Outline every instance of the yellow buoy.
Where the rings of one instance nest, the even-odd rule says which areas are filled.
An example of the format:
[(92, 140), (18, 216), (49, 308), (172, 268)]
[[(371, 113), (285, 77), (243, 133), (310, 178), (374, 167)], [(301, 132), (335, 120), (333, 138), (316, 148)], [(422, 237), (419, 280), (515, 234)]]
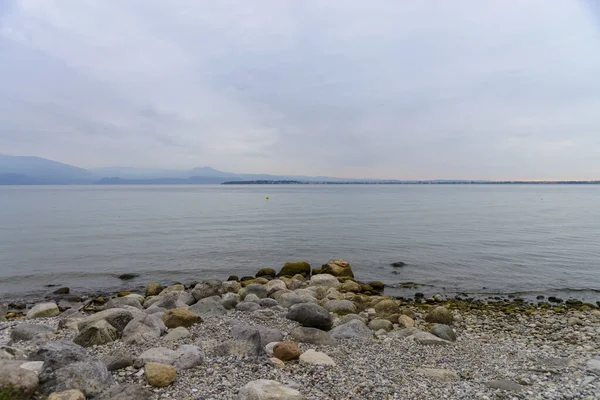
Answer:
[(269, 196), (266, 196), (266, 200), (269, 200)]

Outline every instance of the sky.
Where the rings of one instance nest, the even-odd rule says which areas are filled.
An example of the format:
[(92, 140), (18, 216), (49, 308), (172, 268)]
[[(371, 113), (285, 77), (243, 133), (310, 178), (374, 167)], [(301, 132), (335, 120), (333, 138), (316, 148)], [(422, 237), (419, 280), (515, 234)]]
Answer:
[(420, 1), (372, 0), (123, 0), (0, 0), (0, 153), (39, 156), (83, 167), (129, 166), (184, 169), (203, 166), (241, 173), (261, 173), (395, 179), (600, 179), (600, 6), (596, 0), (436, 0)]

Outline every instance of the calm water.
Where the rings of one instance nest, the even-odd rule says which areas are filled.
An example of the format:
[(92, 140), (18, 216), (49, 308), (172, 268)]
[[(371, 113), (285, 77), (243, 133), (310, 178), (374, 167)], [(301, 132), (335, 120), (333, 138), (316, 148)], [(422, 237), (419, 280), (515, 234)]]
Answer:
[[(411, 281), (429, 285), (418, 290), (430, 295), (439, 292), (555, 294), (591, 300), (600, 300), (600, 186), (549, 186), (407, 185), (339, 186), (304, 185), (300, 186), (136, 186), (0, 187), (0, 295), (11, 296), (32, 292), (51, 292), (44, 285), (57, 284), (81, 291), (135, 287), (152, 281), (185, 283), (205, 279), (250, 274), (263, 267), (279, 268), (285, 261), (306, 260), (318, 267), (331, 258), (344, 258), (351, 262), (357, 278), (364, 281), (380, 280), (388, 284)], [(114, 276), (124, 272), (141, 274), (133, 281), (123, 283)], [(388, 266), (393, 261), (403, 261), (408, 264), (399, 270)]]

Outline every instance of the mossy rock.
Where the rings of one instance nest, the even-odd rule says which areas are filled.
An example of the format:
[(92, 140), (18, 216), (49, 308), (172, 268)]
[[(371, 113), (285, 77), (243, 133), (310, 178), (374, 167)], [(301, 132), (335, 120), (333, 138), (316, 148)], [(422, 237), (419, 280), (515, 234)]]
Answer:
[(276, 272), (274, 269), (270, 268), (262, 268), (257, 272), (255, 276), (258, 278), (261, 277), (274, 277), (276, 276)]
[(332, 275), (336, 277), (345, 277), (354, 278), (354, 274), (350, 265), (347, 261), (339, 259), (335, 260), (329, 260), (327, 264), (325, 264), (321, 267), (322, 273), (327, 273)]
[(553, 310), (556, 313), (560, 313), (565, 312), (565, 307), (563, 306), (556, 306), (558, 307), (554, 307)]
[(234, 281), (238, 282), (240, 281), (239, 277), (235, 275), (232, 275), (227, 278), (227, 281)]
[(252, 280), (242, 280), (241, 283), (241, 287), (245, 287), (251, 284), (257, 283), (255, 281), (255, 279), (250, 279)]
[(158, 283), (154, 282), (149, 284), (146, 288), (145, 293), (146, 297), (153, 296), (155, 296), (159, 294), (164, 290), (164, 286)]
[(260, 284), (264, 284), (263, 285), (269, 282), (272, 279), (269, 279), (265, 277), (259, 277), (254, 279), (254, 283)]
[(256, 277), (248, 276), (243, 276), (240, 280), (240, 282), (248, 281), (250, 280), (254, 280), (255, 278)]
[(322, 272), (321, 268), (314, 268), (312, 271), (312, 275), (315, 275), (322, 274)]
[(129, 295), (133, 293), (128, 291), (122, 291), (124, 292), (119, 292), (117, 296), (118, 297), (124, 297)]
[(378, 281), (374, 281), (369, 283), (369, 287), (370, 285), (374, 291), (380, 292), (384, 291), (385, 287), (385, 286), (382, 282)]
[(362, 284), (361, 287), (363, 292), (365, 292), (365, 294), (370, 294), (367, 292), (371, 292), (373, 291), (373, 287), (367, 284)]
[(584, 312), (589, 311), (593, 308), (590, 308), (590, 307), (586, 305), (582, 305), (579, 309), (579, 311)]
[(309, 263), (304, 261), (299, 262), (288, 262), (284, 264), (278, 275), (279, 276), (289, 276), (291, 277), (295, 275), (300, 274), (306, 276), (310, 276), (311, 272), (311, 268)]
[(538, 307), (541, 309), (550, 309), (551, 307), (552, 306), (548, 303), (546, 302), (542, 302), (538, 304)]

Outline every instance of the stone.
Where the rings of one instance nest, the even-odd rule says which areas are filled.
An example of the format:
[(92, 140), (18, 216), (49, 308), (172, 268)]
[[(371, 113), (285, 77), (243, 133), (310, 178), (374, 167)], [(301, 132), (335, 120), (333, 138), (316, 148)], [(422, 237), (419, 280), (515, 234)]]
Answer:
[(118, 339), (119, 335), (118, 331), (110, 324), (105, 320), (98, 320), (93, 323), (88, 325), (80, 332), (78, 336), (73, 339), (73, 342), (84, 347), (89, 347), (97, 345), (100, 345), (112, 342)]
[(21, 323), (12, 329), (10, 335), (12, 342), (28, 341), (33, 339), (37, 336), (46, 336), (54, 334), (54, 329), (51, 327), (46, 325), (38, 324)]
[(438, 381), (443, 382), (451, 382), (461, 380), (457, 373), (451, 370), (447, 369), (418, 368), (416, 372), (419, 374)]
[[(327, 300), (322, 306), (328, 311), (340, 315), (353, 314), (357, 312), (356, 306), (351, 301), (347, 300)], [(317, 275), (320, 276), (322, 275)]]
[(256, 295), (259, 299), (266, 298), (267, 296), (267, 290), (265, 286), (261, 284), (254, 283), (245, 287), (244, 290), (245, 295), (241, 296), (244, 301), (248, 295), (252, 294)]
[(291, 307), (289, 311), (286, 315), (286, 318), (298, 322), (305, 327), (312, 327), (324, 330), (330, 330), (333, 325), (333, 319), (330, 313), (322, 307), (316, 304), (310, 303), (300, 303), (302, 304), (297, 304)]
[(199, 301), (194, 305), (189, 308), (190, 311), (195, 313), (203, 319), (222, 316), (227, 314), (227, 310), (221, 303), (208, 298), (206, 298)]
[(227, 281), (222, 283), (222, 289), (224, 293), (237, 293), (241, 290), (241, 286), (240, 282), (236, 281)]
[(259, 304), (260, 300), (260, 299), (256, 294), (252, 293), (251, 293), (244, 296), (244, 301), (247, 302), (251, 302)]
[(125, 297), (119, 297), (111, 299), (105, 304), (104, 309), (123, 308), (123, 306), (127, 306), (134, 307), (141, 310), (143, 309), (142, 305), (138, 299), (129, 297)]
[(79, 390), (75, 389), (70, 389), (72, 390), (62, 391), (64, 392), (53, 393), (49, 396), (47, 400), (86, 400), (84, 393)]
[(313, 349), (309, 349), (300, 356), (299, 359), (301, 364), (305, 364), (325, 366), (337, 366), (334, 360), (326, 354), (321, 352), (318, 352)]
[(36, 305), (27, 312), (26, 319), (32, 319), (50, 317), (56, 316), (60, 314), (60, 311), (56, 303), (51, 302), (47, 303), (41, 303)]
[(263, 298), (265, 299), (260, 299), (258, 303), (262, 308), (270, 308), (274, 307), (279, 306), (279, 303), (277, 301), (277, 300), (270, 298)]
[(32, 361), (43, 361), (44, 363), (42, 374), (50, 374), (59, 369), (73, 363), (87, 360), (89, 356), (85, 348), (70, 341), (63, 340), (46, 343), (36, 350), (29, 358)]
[(430, 333), (440, 338), (451, 342), (455, 342), (457, 338), (456, 334), (450, 326), (442, 324), (433, 324), (430, 329)]
[(253, 312), (258, 310), (262, 307), (257, 303), (251, 302), (242, 302), (238, 304), (237, 304), (235, 308), (237, 311), (248, 312)]
[(62, 287), (53, 291), (53, 294), (61, 295), (65, 295), (70, 293), (70, 288), (68, 287)]
[(149, 391), (136, 384), (123, 384), (121, 385), (117, 385), (101, 393), (97, 400), (147, 400), (151, 398), (152, 393)]
[(134, 361), (132, 354), (125, 350), (119, 350), (102, 357), (101, 360), (106, 366), (109, 371), (113, 371), (123, 369), (133, 365)]
[(331, 337), (330, 333), (316, 328), (304, 327), (298, 327), (293, 329), (290, 334), (291, 338), (298, 342), (302, 343), (306, 343), (318, 345), (335, 345), (336, 341)]
[(7, 346), (0, 346), (0, 360), (21, 360), (27, 358), (27, 356), (22, 350), (15, 348)]
[(453, 323), (453, 316), (452, 312), (445, 307), (439, 306), (433, 309), (426, 315), (425, 320), (426, 322), (450, 325)]
[(146, 297), (155, 296), (159, 295), (164, 289), (164, 286), (158, 283), (154, 282), (149, 284), (146, 288), (145, 293)]
[(361, 292), (362, 288), (361, 285), (351, 280), (346, 280), (341, 286), (339, 290), (342, 292), (348, 292), (357, 293)]
[(349, 314), (345, 315), (340, 318), (340, 323), (338, 324), (344, 324), (352, 320), (360, 320), (363, 324), (367, 325), (368, 321), (368, 319), (362, 316), (355, 314)]
[(8, 312), (8, 305), (3, 303), (0, 303), (0, 322), (2, 322), (6, 320), (6, 315)]
[(194, 304), (196, 300), (190, 293), (183, 291), (175, 291), (163, 294), (167, 289), (164, 290), (159, 296), (155, 296), (145, 301), (144, 306), (149, 309), (152, 308), (163, 308), (169, 310), (176, 308), (187, 308), (188, 305)]
[[(88, 326), (100, 320), (104, 320), (114, 327), (119, 333), (122, 333), (124, 329), (130, 321), (134, 319), (134, 311), (127, 309), (118, 308), (114, 309), (110, 309), (101, 311), (84, 318), (78, 322), (78, 330), (81, 332)], [(142, 315), (143, 312), (136, 310), (137, 315)]]
[(26, 362), (20, 365), (20, 369), (21, 368), (34, 372), (37, 376), (38, 375), (42, 372), (44, 362), (40, 361), (29, 361), (31, 362)]
[(164, 289), (158, 294), (164, 296), (171, 293), (179, 292), (183, 292), (185, 291), (185, 287), (184, 285), (180, 283), (176, 283), (176, 284), (169, 286)]
[(70, 364), (55, 371), (47, 380), (41, 379), (42, 383), (40, 387), (41, 392), (46, 394), (74, 389), (78, 389), (85, 393), (88, 397), (92, 398), (98, 395), (110, 387), (114, 383), (114, 379), (102, 361), (88, 360)]
[(196, 285), (192, 292), (193, 297), (198, 301), (204, 298), (210, 297), (215, 295), (220, 296), (224, 292), (222, 282), (217, 280), (206, 280)]
[(274, 279), (270, 281), (265, 285), (265, 289), (267, 290), (267, 295), (270, 296), (274, 293), (280, 290), (286, 290), (287, 288), (285, 282), (279, 279)]
[(412, 336), (420, 332), (421, 332), (418, 328), (412, 327), (408, 328), (407, 328), (391, 331), (388, 336), (390, 336), (399, 339), (404, 339)]
[(398, 261), (400, 262), (396, 262), (389, 264), (393, 267), (399, 268), (400, 267), (404, 267), (406, 264), (404, 262)]
[(439, 302), (443, 302), (444, 299), (443, 298), (440, 294), (437, 294), (433, 297), (434, 301)]
[(274, 366), (281, 369), (281, 368), (285, 368), (285, 363), (282, 361), (274, 357), (272, 357), (268, 359), (273, 365)]
[(240, 301), (240, 296), (235, 293), (226, 293), (222, 295), (221, 304), (226, 310), (235, 309), (235, 308)]
[(197, 314), (191, 311), (183, 309), (173, 309), (168, 311), (162, 318), (164, 323), (167, 328), (174, 328), (182, 326), (187, 328), (197, 323), (203, 322), (202, 321), (201, 317)]
[(339, 326), (333, 329), (330, 333), (332, 338), (337, 340), (346, 339), (354, 339), (367, 340), (373, 338), (373, 332), (364, 324), (358, 320), (352, 320), (344, 324)]
[(354, 275), (350, 265), (347, 261), (339, 259), (328, 260), (328, 263), (322, 266), (321, 271), (322, 274), (330, 274), (336, 277), (348, 277), (353, 279)]
[(268, 357), (273, 357), (274, 351), (274, 347), (281, 342), (270, 342), (272, 343), (268, 343), (265, 347), (265, 351)]
[(400, 315), (398, 319), (398, 323), (401, 327), (406, 328), (410, 328), (415, 326), (415, 321), (410, 317), (406, 315)]
[(485, 381), (485, 386), (491, 389), (498, 389), (506, 391), (513, 391), (517, 392), (522, 390), (523, 386), (515, 382), (508, 380), (494, 380), (486, 382)]
[(165, 334), (164, 340), (169, 341), (175, 341), (183, 339), (190, 338), (191, 337), (191, 333), (184, 327), (176, 327), (178, 328), (170, 329), (166, 335)]
[(270, 268), (262, 268), (257, 272), (255, 276), (258, 278), (259, 277), (274, 277), (276, 276), (276, 272), (274, 269)]
[(163, 364), (173, 365), (177, 357), (177, 352), (173, 350), (163, 347), (158, 347), (149, 349), (140, 354), (135, 361), (134, 366), (140, 368), (146, 364), (150, 362), (158, 363)]
[(326, 288), (330, 288), (339, 289), (342, 285), (336, 277), (330, 274), (324, 273), (325, 274), (313, 275), (309, 282), (309, 286), (321, 286)]
[(256, 331), (259, 336), (260, 346), (264, 347), (271, 342), (279, 342), (283, 341), (283, 333), (276, 329), (269, 328), (262, 326), (250, 326), (236, 321), (232, 327), (231, 334), (234, 340), (253, 340)]
[(280, 297), (279, 295), (278, 301), (280, 305), (286, 308), (290, 308), (295, 305), (305, 303), (316, 303), (316, 297), (309, 295), (300, 295), (294, 292), (289, 293), (283, 293)]
[(144, 314), (143, 316), (135, 318), (124, 328), (122, 335), (122, 339), (125, 344), (144, 344), (151, 340), (158, 339), (162, 333), (166, 331), (166, 327), (162, 320), (159, 316)]
[(276, 381), (260, 379), (260, 380), (252, 381), (248, 383), (239, 391), (238, 400), (305, 400), (305, 397), (297, 390), (286, 386)]
[(386, 319), (376, 318), (371, 321), (368, 325), (369, 328), (373, 331), (378, 331), (382, 329), (386, 331), (387, 332), (391, 331), (393, 328), (393, 323)]
[(204, 363), (204, 354), (202, 350), (198, 347), (193, 345), (181, 345), (176, 351), (176, 357), (172, 365), (178, 370), (186, 370), (195, 367)]
[(440, 345), (445, 346), (451, 344), (451, 342), (440, 338), (430, 333), (426, 332), (418, 332), (410, 336), (413, 340), (420, 344), (425, 345)]
[(227, 357), (232, 356), (238, 358), (258, 357), (264, 355), (264, 349), (261, 343), (261, 337), (259, 331), (254, 329), (250, 331), (250, 336), (245, 339), (228, 341), (219, 344), (211, 349), (210, 353), (216, 357)]
[(306, 262), (302, 261), (302, 262), (286, 262), (280, 271), (277, 276), (281, 277), (282, 276), (288, 276), (292, 277), (298, 274), (305, 276), (305, 277), (310, 276), (311, 270), (310, 264)]
[(176, 375), (176, 368), (170, 365), (163, 364), (152, 362), (146, 364), (144, 368), (145, 374), (146, 379), (149, 385), (155, 387), (166, 387), (170, 385), (175, 381)]
[(21, 362), (15, 361), (3, 361), (0, 365), (0, 399), (5, 400), (29, 400), (38, 387), (39, 381), (36, 373), (22, 368), (20, 368)]
[(273, 356), (283, 361), (288, 361), (298, 359), (302, 353), (296, 343), (292, 342), (281, 342), (274, 346), (273, 351)]
[(398, 305), (395, 301), (385, 299), (375, 304), (374, 308), (377, 315), (385, 316), (389, 316), (400, 313), (400, 309)]
[(122, 280), (131, 280), (137, 277), (139, 277), (139, 274), (133, 273), (125, 273), (118, 276), (118, 278)]
[(587, 361), (586, 368), (587, 372), (600, 376), (600, 358), (594, 358)]

